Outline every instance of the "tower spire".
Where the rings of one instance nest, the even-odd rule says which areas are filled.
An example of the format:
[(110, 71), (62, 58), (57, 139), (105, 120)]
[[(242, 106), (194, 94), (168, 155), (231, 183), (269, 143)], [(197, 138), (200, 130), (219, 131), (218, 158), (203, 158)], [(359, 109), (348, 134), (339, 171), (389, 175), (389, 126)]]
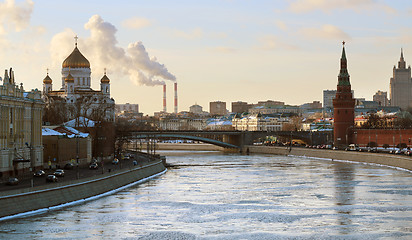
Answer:
[(350, 85), (349, 77), (350, 78), (347, 68), (347, 60), (345, 50), (345, 41), (343, 41), (342, 44), (342, 55), (340, 61), (340, 72), (338, 76), (338, 86), (349, 85)]
[(401, 69), (405, 69), (406, 67), (406, 63), (403, 56), (403, 48), (401, 48), (401, 54), (400, 59), (398, 63), (398, 68)]
[(75, 40), (75, 47), (77, 47), (78, 38), (77, 34), (74, 38)]

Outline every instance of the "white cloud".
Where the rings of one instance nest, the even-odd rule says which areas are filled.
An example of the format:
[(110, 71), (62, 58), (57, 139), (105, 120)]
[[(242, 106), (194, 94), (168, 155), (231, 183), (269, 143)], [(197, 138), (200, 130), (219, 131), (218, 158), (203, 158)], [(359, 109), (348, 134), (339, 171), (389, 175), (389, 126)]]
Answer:
[(151, 23), (148, 19), (144, 18), (140, 18), (134, 17), (135, 18), (131, 18), (124, 21), (122, 23), (123, 26), (130, 29), (138, 29), (146, 27), (151, 25)]
[[(164, 80), (176, 81), (176, 77), (168, 71), (164, 64), (159, 63), (155, 57), (150, 58), (148, 53), (142, 42), (138, 42), (130, 43), (127, 49), (117, 46), (116, 34), (117, 30), (115, 26), (108, 22), (106, 22), (98, 15), (93, 15), (85, 25), (85, 29), (90, 31), (91, 34), (89, 38), (80, 38), (78, 44), (79, 48), (87, 57), (91, 63), (93, 68), (102, 71), (102, 69), (108, 67), (110, 72), (115, 72), (127, 75), (132, 82), (138, 85), (144, 85), (151, 86), (164, 84)], [(51, 50), (52, 58), (54, 63), (58, 62), (60, 63), (69, 55), (73, 48), (73, 38), (75, 35), (71, 29), (66, 29), (65, 31), (55, 35), (51, 42)]]
[(352, 38), (349, 35), (334, 25), (327, 24), (325, 25), (324, 25), (320, 28), (305, 28), (300, 30), (301, 34), (308, 38), (327, 39), (338, 39), (343, 40)]
[(396, 13), (396, 10), (383, 3), (380, 3), (374, 0), (297, 0), (290, 4), (289, 8), (292, 12), (299, 13), (312, 11), (316, 10), (320, 10), (326, 12), (330, 12), (336, 9), (348, 9), (356, 11), (365, 10), (373, 10), (378, 9), (382, 10), (387, 13)]
[(263, 37), (262, 37), (259, 39), (261, 44), (259, 48), (265, 50), (276, 50), (281, 49), (294, 50), (298, 49), (298, 47), (282, 40), (278, 37), (274, 35), (267, 35)]
[(174, 30), (173, 34), (177, 37), (186, 39), (191, 40), (202, 38), (204, 34), (201, 28), (196, 28), (189, 32), (185, 32), (180, 30)]
[(27, 27), (30, 21), (31, 14), (33, 10), (34, 3), (30, 0), (26, 0), (26, 1), (20, 4), (16, 4), (14, 0), (7, 0), (0, 4), (0, 34), (4, 34), (11, 30), (19, 32), (20, 31)]
[(235, 48), (228, 47), (224, 46), (219, 46), (217, 47), (211, 48), (212, 51), (223, 53), (233, 53), (237, 51)]
[(279, 20), (275, 22), (276, 26), (280, 29), (284, 31), (286, 31), (288, 29), (286, 25), (283, 21), (282, 21)]

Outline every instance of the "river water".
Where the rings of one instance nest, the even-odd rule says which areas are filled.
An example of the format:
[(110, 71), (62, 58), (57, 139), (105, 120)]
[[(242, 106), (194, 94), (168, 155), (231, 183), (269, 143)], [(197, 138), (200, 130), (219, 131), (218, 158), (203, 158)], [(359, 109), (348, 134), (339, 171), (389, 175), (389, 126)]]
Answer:
[(327, 160), (268, 155), (250, 155), (226, 154), (215, 152), (183, 152), (163, 152), (169, 163), (176, 165), (159, 177), (138, 186), (132, 187), (118, 193), (79, 205), (40, 215), (0, 223), (0, 239), (412, 239), (412, 173), (389, 168), (360, 164), (332, 162)]

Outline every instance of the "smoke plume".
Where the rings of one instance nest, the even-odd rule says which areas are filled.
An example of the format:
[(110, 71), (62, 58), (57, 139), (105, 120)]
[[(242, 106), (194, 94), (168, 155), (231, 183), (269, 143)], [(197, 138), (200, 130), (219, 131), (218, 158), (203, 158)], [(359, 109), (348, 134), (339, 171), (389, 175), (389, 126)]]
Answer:
[[(91, 63), (92, 68), (98, 71), (106, 67), (112, 72), (119, 72), (128, 76), (131, 81), (138, 85), (154, 86), (155, 85), (163, 85), (165, 80), (176, 81), (176, 77), (170, 73), (164, 64), (159, 63), (155, 57), (150, 58), (148, 53), (142, 42), (135, 42), (128, 45), (127, 49), (117, 46), (118, 42), (115, 35), (117, 31), (116, 27), (110, 23), (105, 21), (98, 15), (93, 15), (84, 26), (86, 30), (90, 31), (90, 38), (79, 38), (78, 46), (80, 50)], [(51, 50), (52, 58), (54, 63), (61, 63), (73, 49), (74, 33), (71, 29), (67, 29), (65, 31), (55, 35), (51, 42)]]

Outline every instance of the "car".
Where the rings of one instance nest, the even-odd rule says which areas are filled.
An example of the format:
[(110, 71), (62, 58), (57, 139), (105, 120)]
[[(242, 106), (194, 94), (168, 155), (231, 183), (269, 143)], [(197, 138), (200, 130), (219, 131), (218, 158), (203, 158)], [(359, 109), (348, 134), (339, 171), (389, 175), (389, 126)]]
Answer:
[(58, 169), (52, 174), (55, 175), (57, 177), (64, 177), (64, 170), (60, 169)]
[(41, 177), (45, 175), (45, 171), (41, 170), (39, 170), (34, 173), (34, 177)]
[(58, 179), (55, 175), (51, 175), (51, 174), (47, 176), (46, 177), (46, 182), (57, 182), (58, 180)]
[(74, 164), (72, 163), (66, 163), (64, 167), (64, 169), (69, 170), (74, 168)]
[(119, 164), (119, 160), (116, 158), (114, 158), (112, 162), (113, 165), (115, 165)]
[(93, 170), (97, 170), (98, 168), (98, 164), (97, 163), (93, 163), (89, 165), (89, 169)]
[(19, 181), (16, 177), (10, 177), (6, 183), (6, 184), (11, 186), (16, 185), (20, 182)]

